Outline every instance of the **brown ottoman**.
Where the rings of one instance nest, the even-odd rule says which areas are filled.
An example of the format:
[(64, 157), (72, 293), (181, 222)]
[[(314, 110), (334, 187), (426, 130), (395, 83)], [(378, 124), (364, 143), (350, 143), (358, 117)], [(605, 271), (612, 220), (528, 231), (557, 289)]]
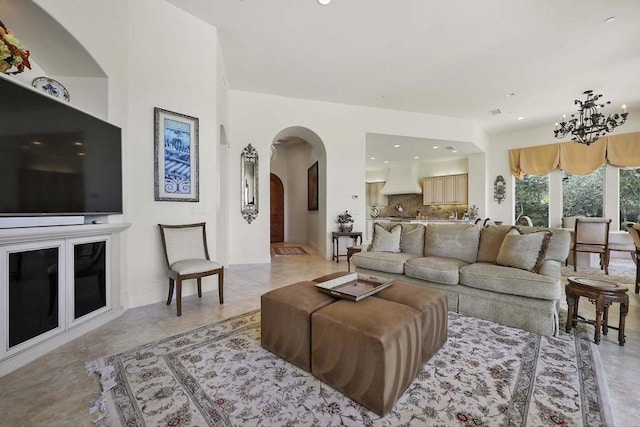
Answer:
[(273, 290), (261, 296), (261, 345), (266, 349), (305, 370), (311, 372), (311, 314), (317, 310), (335, 301), (336, 299), (315, 289), (315, 282), (308, 282), (301, 282)]
[[(422, 313), (422, 364), (427, 363), (436, 352), (446, 343), (448, 335), (448, 310), (446, 293), (436, 289), (395, 280), (390, 287), (379, 292), (373, 296), (398, 303), (414, 308)], [(313, 279), (317, 283), (333, 279), (350, 273), (344, 272), (336, 272)]]
[(390, 287), (381, 291), (373, 296), (391, 301), (411, 307), (421, 312), (422, 328), (422, 364), (426, 364), (437, 351), (446, 343), (448, 335), (448, 306), (446, 293), (439, 290), (422, 286), (399, 281), (394, 281)]
[(341, 300), (315, 311), (312, 315), (311, 331), (312, 335), (311, 365), (313, 374), (327, 384), (333, 387), (381, 416), (387, 413), (412, 382), (422, 367), (422, 320), (420, 311), (404, 305), (378, 298), (367, 298), (359, 302)]

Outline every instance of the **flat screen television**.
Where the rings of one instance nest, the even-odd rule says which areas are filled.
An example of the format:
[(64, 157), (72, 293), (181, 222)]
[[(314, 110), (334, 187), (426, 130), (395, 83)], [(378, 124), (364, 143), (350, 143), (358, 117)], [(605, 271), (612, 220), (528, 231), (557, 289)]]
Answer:
[(106, 215), (122, 213), (122, 172), (121, 129), (109, 123), (81, 111), (47, 95), (4, 78), (0, 78), (0, 216)]

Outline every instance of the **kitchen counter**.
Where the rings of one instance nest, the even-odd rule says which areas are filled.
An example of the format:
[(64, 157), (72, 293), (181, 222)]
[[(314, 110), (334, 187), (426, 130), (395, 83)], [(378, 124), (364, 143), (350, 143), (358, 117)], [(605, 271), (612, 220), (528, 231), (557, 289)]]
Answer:
[(371, 218), (372, 221), (377, 222), (394, 222), (417, 223), (422, 224), (435, 223), (458, 224), (464, 224), (469, 223), (473, 224), (476, 220), (466, 220), (444, 219), (421, 219), (406, 217), (380, 217), (378, 218)]

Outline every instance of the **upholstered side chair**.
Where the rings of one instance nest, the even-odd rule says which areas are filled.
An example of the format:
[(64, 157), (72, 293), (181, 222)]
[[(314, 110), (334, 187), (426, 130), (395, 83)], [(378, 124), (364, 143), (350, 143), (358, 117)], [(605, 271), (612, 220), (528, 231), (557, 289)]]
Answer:
[(519, 222), (521, 225), (533, 227), (533, 223), (530, 217), (524, 215), (519, 218)]
[(636, 250), (633, 258), (636, 265), (636, 271), (635, 292), (636, 294), (640, 293), (640, 223), (633, 224), (629, 224), (627, 228), (634, 242)]
[(572, 248), (574, 271), (577, 271), (577, 252), (596, 253), (600, 255), (600, 266), (608, 276), (609, 254), (609, 232), (611, 219), (607, 218), (597, 218), (585, 217), (585, 218), (575, 218), (574, 239)]
[(177, 316), (181, 316), (182, 280), (197, 279), (198, 296), (202, 298), (202, 289), (201, 282), (203, 277), (214, 275), (218, 275), (218, 286), (219, 302), (223, 305), (224, 267), (210, 259), (206, 239), (206, 223), (201, 223), (177, 225), (158, 224), (161, 234), (163, 247), (169, 275), (169, 289), (167, 305), (171, 304), (175, 284), (176, 294)]

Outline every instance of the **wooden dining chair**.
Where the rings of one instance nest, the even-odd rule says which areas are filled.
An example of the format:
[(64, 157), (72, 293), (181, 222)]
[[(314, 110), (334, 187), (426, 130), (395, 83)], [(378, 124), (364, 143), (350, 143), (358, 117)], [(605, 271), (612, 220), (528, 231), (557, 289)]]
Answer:
[(627, 226), (629, 233), (633, 239), (636, 251), (633, 258), (636, 265), (636, 269), (635, 292), (636, 294), (640, 293), (640, 223), (632, 223)]
[(575, 219), (574, 238), (572, 248), (574, 271), (577, 271), (577, 252), (596, 253), (600, 255), (600, 266), (608, 276), (608, 269), (610, 253), (609, 252), (609, 232), (611, 219), (607, 218), (597, 218), (586, 217)]
[(181, 316), (182, 280), (197, 279), (198, 296), (202, 297), (201, 279), (204, 277), (218, 274), (218, 286), (219, 302), (223, 305), (224, 267), (210, 259), (206, 239), (206, 222), (190, 224), (176, 225), (158, 224), (161, 234), (163, 247), (169, 275), (169, 289), (167, 305), (171, 304), (175, 284), (176, 294), (177, 316)]

